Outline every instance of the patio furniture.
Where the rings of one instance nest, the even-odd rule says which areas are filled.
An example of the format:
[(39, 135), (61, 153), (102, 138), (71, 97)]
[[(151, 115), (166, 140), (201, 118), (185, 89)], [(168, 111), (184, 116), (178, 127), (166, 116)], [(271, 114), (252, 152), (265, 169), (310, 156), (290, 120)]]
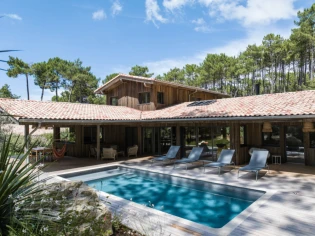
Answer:
[(189, 154), (188, 158), (183, 158), (180, 160), (176, 160), (174, 163), (173, 170), (176, 166), (176, 164), (186, 164), (186, 171), (187, 169), (187, 164), (190, 163), (196, 162), (199, 161), (201, 155), (203, 151), (203, 148), (201, 147), (194, 147)]
[(272, 155), (272, 159), (274, 164), (277, 164), (281, 165), (281, 155)]
[(49, 157), (51, 157), (53, 150), (51, 148), (41, 147), (35, 147), (34, 149), (33, 147), (30, 153), (30, 157), (32, 158), (36, 158), (35, 159), (37, 162), (39, 157), (40, 159), (42, 155), (49, 155)]
[(139, 146), (135, 145), (131, 147), (130, 146), (127, 150), (127, 153), (128, 157), (132, 156), (136, 156), (137, 158), (138, 147)]
[(168, 160), (171, 161), (171, 160), (176, 158), (179, 150), (180, 148), (180, 146), (171, 146), (168, 151), (166, 155), (154, 158), (152, 160), (151, 167), (155, 161), (164, 161)]
[(89, 153), (89, 158), (92, 156), (96, 158), (97, 158), (97, 151), (96, 147), (90, 146)]
[(111, 145), (110, 147), (116, 150), (117, 152), (117, 156), (119, 155), (123, 155), (121, 156), (125, 157), (125, 152), (122, 150), (119, 151), (118, 146), (119, 145)]
[(269, 172), (269, 167), (267, 164), (267, 159), (269, 155), (269, 151), (259, 150), (254, 150), (251, 157), (249, 164), (243, 167), (239, 168), (238, 173), (238, 178), (239, 176), (239, 171), (253, 172), (256, 173), (256, 182), (257, 180), (259, 171), (262, 169), (267, 167)]
[(220, 176), (221, 168), (223, 168), (225, 166), (234, 164), (234, 168), (235, 168), (235, 164), (232, 160), (233, 156), (234, 156), (235, 150), (231, 149), (223, 149), (220, 154), (219, 158), (218, 158), (217, 162), (212, 162), (205, 165), (204, 166), (204, 173), (205, 171), (205, 167), (209, 167), (218, 168), (218, 172)]
[(111, 148), (103, 148), (103, 154), (102, 159), (114, 159), (114, 160), (116, 159), (117, 151), (115, 149)]
[(66, 142), (61, 149), (56, 149), (56, 147), (53, 147), (52, 151), (53, 153), (54, 158), (57, 160), (58, 160), (64, 157), (66, 150)]

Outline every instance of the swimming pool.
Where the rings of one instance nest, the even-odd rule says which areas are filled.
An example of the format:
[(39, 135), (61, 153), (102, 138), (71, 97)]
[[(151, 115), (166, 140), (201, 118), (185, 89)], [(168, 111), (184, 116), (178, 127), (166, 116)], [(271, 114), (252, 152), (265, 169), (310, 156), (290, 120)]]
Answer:
[(96, 189), (137, 203), (146, 205), (155, 209), (213, 228), (220, 228), (224, 226), (258, 199), (266, 193), (264, 191), (260, 191), (208, 182), (180, 177), (147, 171), (124, 167), (112, 167), (101, 171), (95, 172), (92, 171), (78, 175), (62, 176), (71, 180), (82, 180), (90, 186)]

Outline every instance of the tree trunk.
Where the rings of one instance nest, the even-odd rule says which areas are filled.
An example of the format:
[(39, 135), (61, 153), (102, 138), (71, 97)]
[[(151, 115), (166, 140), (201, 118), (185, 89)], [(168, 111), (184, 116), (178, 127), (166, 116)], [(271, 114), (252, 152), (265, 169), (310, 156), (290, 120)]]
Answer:
[(26, 78), (27, 94), (27, 99), (30, 100), (29, 89), (28, 75), (29, 74), (25, 74)]
[(58, 83), (56, 83), (55, 92), (56, 98), (57, 103), (58, 101)]
[(44, 85), (42, 87), (41, 97), (41, 101), (43, 101), (44, 92), (46, 83), (44, 83)]

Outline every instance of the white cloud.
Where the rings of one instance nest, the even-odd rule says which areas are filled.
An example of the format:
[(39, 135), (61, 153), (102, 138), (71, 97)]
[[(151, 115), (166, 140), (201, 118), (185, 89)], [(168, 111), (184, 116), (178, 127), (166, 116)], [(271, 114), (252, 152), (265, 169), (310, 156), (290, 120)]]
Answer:
[(197, 25), (201, 25), (205, 24), (205, 22), (203, 18), (199, 18), (195, 20), (192, 20), (192, 23)]
[(166, 23), (167, 21), (167, 19), (163, 17), (160, 13), (160, 9), (157, 3), (157, 0), (146, 0), (145, 4), (146, 12), (146, 21), (152, 21), (157, 28), (158, 26), (156, 22), (157, 21), (162, 23)]
[(195, 31), (198, 32), (207, 33), (211, 32), (211, 28), (208, 26), (203, 18), (199, 18), (195, 20), (192, 20), (192, 23), (196, 25), (194, 28)]
[(106, 14), (103, 9), (96, 11), (92, 13), (92, 16), (93, 20), (101, 20), (106, 19), (107, 15), (106, 17)]
[(118, 15), (122, 10), (122, 6), (120, 2), (118, 1), (120, 0), (115, 0), (112, 5), (111, 10), (113, 16)]
[(289, 19), (296, 15), (297, 9), (296, 10), (293, 3), (297, 0), (246, 0), (246, 4), (242, 4), (242, 1), (236, 0), (198, 0), (201, 4), (209, 8), (209, 15), (218, 17), (220, 21), (222, 17), (225, 20), (239, 20), (243, 26), (247, 27), (249, 26), (266, 25), (276, 21), (285, 19)]
[(163, 2), (163, 6), (167, 9), (171, 11), (175, 10), (176, 9), (182, 8), (184, 6), (190, 3), (194, 3), (194, 0), (164, 0)]
[(3, 15), (14, 20), (22, 20), (22, 19), (19, 15), (15, 14), (5, 14)]

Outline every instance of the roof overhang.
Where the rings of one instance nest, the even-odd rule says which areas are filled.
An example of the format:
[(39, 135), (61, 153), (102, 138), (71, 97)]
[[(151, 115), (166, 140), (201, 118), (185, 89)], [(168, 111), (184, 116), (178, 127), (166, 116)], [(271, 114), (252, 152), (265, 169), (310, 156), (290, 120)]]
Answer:
[(214, 91), (201, 88), (182, 84), (177, 83), (173, 82), (155, 79), (151, 78), (147, 78), (138, 76), (133, 76), (122, 74), (120, 74), (115, 77), (94, 91), (94, 93), (99, 94), (106, 94), (108, 90), (112, 89), (120, 85), (125, 81), (129, 81), (148, 84), (161, 84), (182, 89), (185, 89), (193, 91), (202, 92), (208, 93), (220, 96), (221, 97), (226, 97), (226, 98), (230, 97), (229, 95)]
[(228, 121), (235, 122), (233, 121), (240, 122), (245, 121), (262, 122), (266, 120), (278, 122), (292, 120), (298, 120), (302, 121), (306, 119), (311, 120), (315, 120), (315, 114), (313, 115), (300, 115), (278, 116), (265, 116), (243, 117), (217, 117), (207, 118), (203, 117), (197, 118), (199, 117), (193, 118), (183, 118), (161, 119), (154, 119), (132, 120), (66, 120), (44, 119), (26, 119), (24, 118), (19, 120), (19, 124), (35, 124), (40, 123), (44, 125), (64, 124), (71, 125), (86, 125), (109, 124), (118, 123), (116, 124), (123, 123), (171, 123), (169, 122), (176, 123), (199, 122), (213, 122)]

